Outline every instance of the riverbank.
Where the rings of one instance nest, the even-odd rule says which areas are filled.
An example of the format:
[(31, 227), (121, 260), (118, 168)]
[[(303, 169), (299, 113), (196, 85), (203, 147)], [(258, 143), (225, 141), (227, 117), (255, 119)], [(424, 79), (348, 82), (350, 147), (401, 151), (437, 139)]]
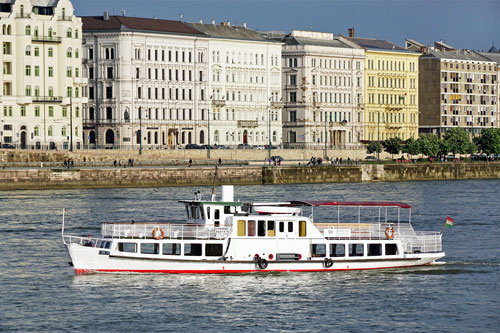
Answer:
[[(215, 184), (231, 184), (238, 185), (261, 184), (290, 184), (313, 183), (358, 182), (440, 180), (479, 179), (500, 179), (500, 163), (433, 163), (431, 164), (373, 164), (342, 166), (335, 165), (321, 166), (284, 166), (280, 167), (270, 166), (227, 166), (219, 167)], [(179, 166), (177, 167), (130, 167), (114, 168), (110, 167), (83, 169), (43, 168), (11, 169), (0, 170), (0, 190), (35, 189), (96, 188), (127, 187), (188, 186), (204, 186), (213, 184), (214, 167), (195, 167)]]

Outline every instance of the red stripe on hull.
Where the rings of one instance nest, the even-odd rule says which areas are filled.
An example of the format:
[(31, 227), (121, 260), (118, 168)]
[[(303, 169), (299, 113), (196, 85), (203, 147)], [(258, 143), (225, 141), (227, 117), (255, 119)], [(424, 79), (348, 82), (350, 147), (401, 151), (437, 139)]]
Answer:
[(225, 274), (243, 273), (266, 272), (313, 272), (336, 271), (346, 271), (369, 270), (384, 269), (413, 267), (430, 265), (430, 262), (422, 265), (411, 265), (387, 267), (364, 268), (344, 269), (284, 269), (280, 270), (276, 269), (266, 270), (257, 270), (259, 269), (251, 270), (128, 270), (106, 269), (97, 269), (93, 270), (81, 269), (75, 269), (76, 274), (108, 273), (140, 273), (185, 274)]

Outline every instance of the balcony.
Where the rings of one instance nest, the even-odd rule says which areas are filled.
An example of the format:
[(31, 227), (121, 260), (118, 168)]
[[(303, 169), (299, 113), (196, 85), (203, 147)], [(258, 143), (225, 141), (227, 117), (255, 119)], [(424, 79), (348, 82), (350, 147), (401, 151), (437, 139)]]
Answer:
[(33, 102), (36, 103), (61, 103), (63, 99), (61, 96), (33, 96)]
[(62, 38), (61, 37), (47, 36), (32, 36), (32, 42), (52, 43), (60, 43), (62, 42)]
[(258, 127), (258, 121), (256, 120), (238, 120), (237, 123), (237, 127), (240, 128), (244, 128), (242, 127), (249, 128), (253, 128)]
[(58, 21), (72, 21), (73, 17), (74, 16), (59, 16), (58, 19)]
[(29, 18), (31, 17), (31, 13), (18, 13), (20, 14), (16, 14), (16, 18)]

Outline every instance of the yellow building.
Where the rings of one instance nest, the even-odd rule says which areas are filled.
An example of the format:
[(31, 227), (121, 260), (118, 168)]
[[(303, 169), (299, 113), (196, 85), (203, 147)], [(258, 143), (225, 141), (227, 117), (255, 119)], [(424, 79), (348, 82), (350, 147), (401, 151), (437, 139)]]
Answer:
[(418, 83), (419, 71), (418, 67), (420, 53), (407, 50), (390, 42), (383, 40), (351, 37), (347, 39), (366, 50), (364, 84), (365, 89), (364, 136), (364, 141), (380, 141), (396, 137), (406, 140), (411, 137), (418, 138)]

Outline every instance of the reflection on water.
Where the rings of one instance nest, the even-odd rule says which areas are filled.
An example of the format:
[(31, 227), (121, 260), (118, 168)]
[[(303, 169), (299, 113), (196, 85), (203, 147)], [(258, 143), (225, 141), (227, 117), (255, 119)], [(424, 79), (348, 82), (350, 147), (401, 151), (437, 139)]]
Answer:
[[(284, 200), (403, 201), (413, 205), (413, 221), (417, 230), (440, 230), (447, 214), (456, 220), (454, 229), (447, 229), (443, 239), (447, 265), (377, 271), (219, 275), (104, 274), (75, 276), (60, 238), (62, 208), (67, 207), (67, 232), (79, 235), (99, 235), (101, 221), (182, 220), (185, 207), (176, 201), (193, 197), (194, 188), (111, 189), (47, 191), (20, 191), (0, 192), (0, 231), (2, 238), (0, 268), (0, 330), (89, 330), (93, 331), (188, 330), (232, 331), (236, 330), (367, 331), (409, 330), (416, 331), (446, 330), (451, 331), (494, 331), (498, 326), (498, 278), (500, 271), (498, 212), (499, 181), (457, 181), (453, 182), (434, 182), (260, 186), (237, 186), (234, 196), (242, 201), (279, 201)], [(317, 220), (327, 219), (332, 212), (315, 210)], [(207, 186), (201, 191), (207, 199), (210, 191)]]

